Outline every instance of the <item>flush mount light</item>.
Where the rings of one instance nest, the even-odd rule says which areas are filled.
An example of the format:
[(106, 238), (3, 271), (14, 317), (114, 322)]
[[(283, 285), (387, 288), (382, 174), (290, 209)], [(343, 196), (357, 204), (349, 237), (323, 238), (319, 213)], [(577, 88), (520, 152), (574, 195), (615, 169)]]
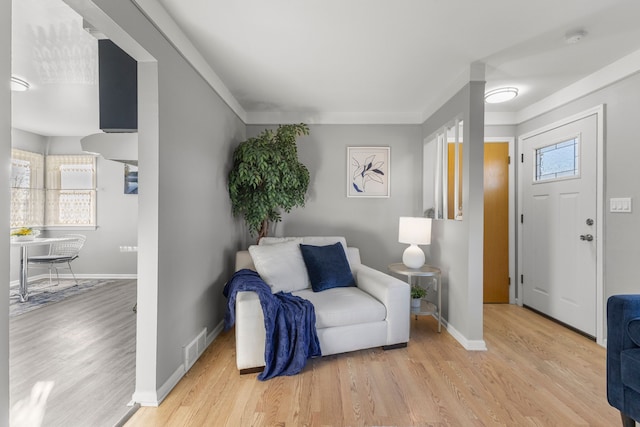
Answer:
[(30, 85), (27, 81), (14, 76), (11, 76), (10, 82), (10, 86), (12, 91), (25, 91), (29, 90), (30, 86)]
[(485, 93), (485, 102), (490, 103), (500, 103), (508, 101), (514, 98), (518, 95), (518, 89), (514, 87), (504, 87), (489, 91)]

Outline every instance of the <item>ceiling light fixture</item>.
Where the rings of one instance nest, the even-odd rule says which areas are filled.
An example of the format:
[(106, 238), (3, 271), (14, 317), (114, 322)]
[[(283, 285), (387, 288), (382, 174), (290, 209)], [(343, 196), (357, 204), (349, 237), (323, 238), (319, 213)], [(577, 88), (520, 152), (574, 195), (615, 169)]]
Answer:
[(11, 76), (10, 82), (10, 86), (12, 91), (25, 91), (29, 90), (30, 86), (30, 85), (27, 81), (14, 76)]
[(514, 87), (504, 87), (489, 91), (485, 93), (485, 103), (500, 103), (508, 101), (514, 99), (518, 94), (518, 89)]

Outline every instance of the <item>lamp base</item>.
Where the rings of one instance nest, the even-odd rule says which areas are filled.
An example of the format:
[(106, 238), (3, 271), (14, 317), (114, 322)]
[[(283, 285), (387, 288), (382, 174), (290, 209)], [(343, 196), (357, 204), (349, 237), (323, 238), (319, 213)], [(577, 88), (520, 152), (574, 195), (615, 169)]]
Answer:
[(425, 262), (425, 255), (423, 251), (415, 244), (411, 244), (408, 248), (406, 248), (403, 254), (402, 261), (405, 266), (416, 269), (422, 267)]

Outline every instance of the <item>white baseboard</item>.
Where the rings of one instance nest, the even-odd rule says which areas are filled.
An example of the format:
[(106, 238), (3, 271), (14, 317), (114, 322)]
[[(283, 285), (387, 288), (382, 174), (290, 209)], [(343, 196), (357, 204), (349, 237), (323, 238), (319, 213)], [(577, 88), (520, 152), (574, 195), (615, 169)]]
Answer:
[(484, 340), (469, 340), (456, 329), (452, 325), (447, 324), (446, 328), (450, 335), (454, 337), (466, 350), (473, 351), (487, 351), (486, 344)]
[[(142, 393), (134, 393), (132, 400), (142, 406), (148, 406), (155, 407), (159, 406), (172, 390), (186, 374), (185, 365), (181, 364), (165, 383), (158, 389), (157, 393), (150, 392)], [(222, 321), (206, 336), (206, 349), (212, 343), (223, 330), (224, 326), (224, 321)]]
[(224, 328), (224, 320), (223, 320), (213, 329), (211, 333), (207, 335), (206, 345), (207, 349), (208, 347), (219, 335), (223, 330)]
[[(116, 280), (137, 280), (137, 274), (133, 273), (134, 274), (77, 274), (75, 275), (77, 279), (93, 279)], [(33, 275), (28, 278), (29, 282), (42, 279), (48, 279), (49, 277), (48, 273), (43, 273), (45, 274)], [(68, 273), (58, 275), (62, 279), (73, 279), (73, 276), (69, 273)], [(10, 287), (15, 287), (19, 286), (19, 279), (10, 282)]]
[(168, 395), (173, 388), (175, 387), (185, 374), (185, 368), (184, 364), (180, 364), (180, 365), (168, 379), (162, 385), (159, 389), (157, 394), (158, 396), (158, 401), (156, 406), (160, 404)]
[(157, 392), (152, 391), (142, 392), (136, 391), (132, 396), (132, 400), (128, 405), (135, 404), (139, 404), (140, 406), (151, 407), (157, 407), (160, 403), (157, 397)]

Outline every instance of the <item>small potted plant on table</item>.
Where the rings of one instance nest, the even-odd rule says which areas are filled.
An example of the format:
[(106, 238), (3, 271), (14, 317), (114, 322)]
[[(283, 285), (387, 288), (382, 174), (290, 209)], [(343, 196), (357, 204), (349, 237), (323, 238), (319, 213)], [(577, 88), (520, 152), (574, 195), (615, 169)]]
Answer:
[(411, 306), (413, 308), (420, 308), (421, 304), (421, 299), (425, 297), (427, 293), (426, 289), (423, 288), (417, 285), (412, 285), (411, 290), (411, 299), (412, 297)]

